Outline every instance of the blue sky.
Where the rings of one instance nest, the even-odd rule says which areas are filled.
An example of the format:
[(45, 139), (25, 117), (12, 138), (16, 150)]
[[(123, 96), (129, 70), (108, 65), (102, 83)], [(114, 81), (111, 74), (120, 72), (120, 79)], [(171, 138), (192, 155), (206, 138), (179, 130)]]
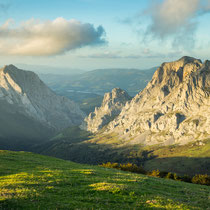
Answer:
[(210, 0), (204, 0), (107, 0), (38, 0), (34, 1), (22, 0), (0, 0), (0, 64), (3, 65), (11, 63), (16, 64), (22, 63), (26, 64), (55, 66), (89, 70), (99, 68), (139, 68), (143, 69), (158, 65), (165, 61), (169, 61), (177, 59), (184, 55), (194, 56), (203, 60), (209, 59), (210, 51)]

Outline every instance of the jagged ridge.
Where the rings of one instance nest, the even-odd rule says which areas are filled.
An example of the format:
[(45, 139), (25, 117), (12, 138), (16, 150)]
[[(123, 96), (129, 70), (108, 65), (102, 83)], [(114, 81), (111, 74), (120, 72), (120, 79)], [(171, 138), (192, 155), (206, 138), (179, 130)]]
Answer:
[(94, 112), (90, 113), (88, 117), (86, 118), (85, 119), (85, 124), (86, 129), (94, 133), (101, 129), (101, 128), (107, 124), (112, 120), (118, 115), (119, 115), (121, 111), (124, 106), (131, 98), (126, 91), (123, 90), (119, 88), (115, 88), (110, 92), (105, 94), (104, 97), (101, 107), (96, 107)]
[(165, 145), (177, 143), (182, 144), (195, 140), (208, 138), (210, 135), (210, 93), (209, 89), (210, 85), (210, 62), (206, 61), (202, 64), (201, 60), (186, 56), (174, 62), (163, 63), (156, 71), (152, 79), (148, 84), (145, 89), (138, 94), (128, 103), (123, 107), (121, 112), (118, 117), (113, 120), (107, 127), (105, 132), (109, 133), (112, 132), (118, 133), (119, 138), (124, 139), (126, 144), (141, 144), (148, 145), (161, 144)]
[(45, 125), (56, 130), (62, 129), (71, 125), (79, 125), (82, 121), (85, 116), (75, 103), (64, 97), (58, 96), (45, 85), (34, 72), (21, 70), (12, 65), (8, 65), (0, 70), (0, 102), (5, 102), (15, 107), (16, 111), (17, 112), (36, 120)]

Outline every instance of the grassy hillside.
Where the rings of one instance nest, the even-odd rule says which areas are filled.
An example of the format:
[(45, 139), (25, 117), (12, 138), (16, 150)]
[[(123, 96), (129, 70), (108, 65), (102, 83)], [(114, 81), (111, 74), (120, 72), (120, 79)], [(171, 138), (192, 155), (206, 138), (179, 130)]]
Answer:
[(200, 146), (199, 142), (190, 143), (186, 145), (174, 145), (161, 147), (156, 145), (157, 146), (144, 147), (141, 145), (126, 145), (117, 138), (114, 134), (104, 135), (97, 135), (95, 136), (85, 131), (81, 131), (78, 127), (72, 127), (67, 129), (66, 129), (50, 141), (41, 145), (38, 147), (34, 148), (34, 151), (39, 153), (77, 162), (91, 164), (99, 164), (109, 162), (125, 163), (130, 162), (135, 163), (139, 165), (143, 165), (146, 170), (149, 171), (156, 169), (163, 171), (173, 172), (182, 175), (187, 174), (191, 176), (199, 173), (202, 174), (210, 174), (210, 139), (203, 140)]
[(103, 168), (96, 166), (83, 165), (50, 157), (24, 152), (20, 152), (0, 151), (0, 209), (93, 209), (177, 209), (208, 209), (210, 205), (209, 199), (210, 187), (199, 185), (157, 178), (110, 169)]
[(201, 141), (193, 142), (186, 145), (174, 145), (163, 147), (156, 148), (154, 147), (146, 148), (152, 151), (152, 155), (156, 158), (150, 160), (146, 162), (144, 166), (146, 170), (150, 170), (158, 169), (163, 171), (167, 171), (174, 172), (181, 174), (186, 174), (193, 175), (197, 173), (203, 174), (205, 173), (210, 174), (210, 139), (205, 139), (207, 140)]

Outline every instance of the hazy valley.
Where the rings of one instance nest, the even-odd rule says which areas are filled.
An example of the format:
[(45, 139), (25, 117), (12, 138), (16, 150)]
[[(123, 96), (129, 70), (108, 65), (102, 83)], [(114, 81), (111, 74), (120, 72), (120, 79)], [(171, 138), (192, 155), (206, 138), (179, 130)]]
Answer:
[[(70, 77), (56, 76), (43, 76), (52, 90), (43, 83), (36, 74), (30, 71), (21, 70), (12, 65), (6, 66), (0, 70), (0, 116), (2, 124), (0, 130), (0, 149), (9, 150), (25, 150), (76, 162), (97, 165), (109, 162), (121, 164), (137, 164), (131, 167), (143, 167), (142, 173), (152, 176), (163, 177), (158, 175), (159, 171), (172, 179), (181, 180), (188, 174), (188, 180), (193, 180), (196, 174), (210, 174), (210, 103), (210, 94), (209, 90), (210, 82), (210, 61), (203, 62), (197, 59), (189, 57), (183, 57), (176, 61), (163, 64), (155, 70), (125, 70), (125, 75), (121, 74), (122, 70), (114, 70), (119, 75), (118, 82), (122, 79), (122, 83), (116, 83), (111, 77), (113, 70), (106, 70), (103, 76), (104, 82), (97, 74), (99, 70)], [(6, 184), (4, 177), (10, 176), (14, 183), (12, 189), (16, 186), (18, 179), (25, 179), (21, 173), (43, 176), (49, 175), (57, 179), (62, 175), (62, 181), (67, 177), (72, 176), (70, 172), (59, 169), (62, 173), (58, 176), (57, 172), (52, 169), (53, 161), (61, 161), (55, 159), (23, 153), (9, 153), (5, 151), (1, 151), (1, 164), (8, 164), (9, 168), (5, 171), (0, 171), (3, 175), (2, 180)], [(60, 162), (58, 167), (69, 165), (72, 171), (79, 171), (86, 176), (90, 176), (89, 186), (97, 186), (98, 180), (103, 184), (102, 188), (106, 189), (102, 197), (107, 193), (113, 193), (113, 198), (124, 193), (122, 186), (126, 186), (126, 192), (133, 201), (136, 207), (147, 208), (151, 206), (161, 206), (163, 201), (157, 199), (158, 195), (165, 199), (161, 188), (150, 197), (158, 204), (150, 203), (148, 196), (142, 204), (135, 203), (136, 196), (131, 197), (130, 186), (121, 176), (120, 183), (113, 181), (112, 175), (116, 171), (104, 171), (100, 168), (78, 165), (68, 162)], [(9, 160), (14, 156), (15, 166), (23, 157), (24, 162), (26, 156), (35, 160), (40, 158), (45, 160), (43, 167), (48, 167), (48, 175), (29, 167), (27, 161), (22, 163), (23, 169), (17, 168), (20, 174), (17, 180), (11, 177), (13, 163)], [(19, 201), (20, 195), (15, 193), (16, 197), (11, 196), (13, 192), (2, 184), (3, 200), (0, 204), (1, 208), (16, 207), (15, 202), (33, 209), (33, 205)], [(34, 195), (31, 188), (24, 196), (39, 200), (39, 206), (46, 205), (46, 201)], [(188, 206), (185, 202), (179, 200), (179, 204), (175, 202), (168, 204), (177, 209), (179, 205)], [(59, 184), (49, 184), (49, 189), (42, 196), (48, 197), (51, 190)], [(69, 88), (73, 89), (74, 84), (79, 84), (74, 90), (76, 98), (72, 95), (68, 95)], [(79, 198), (77, 202), (86, 206), (91, 205), (91, 201), (82, 202)], [(80, 109), (85, 100), (88, 106), (83, 108), (86, 114)], [(84, 190), (90, 192), (88, 187), (81, 190), (80, 194), (83, 198)], [(129, 174), (129, 177), (135, 176), (137, 180), (144, 178), (140, 176)], [(44, 184), (38, 180), (36, 181), (40, 187)], [(76, 176), (82, 183), (83, 177)], [(137, 87), (139, 83), (141, 83), (139, 93)], [(111, 89), (111, 91), (101, 96), (104, 92)], [(139, 195), (138, 189), (133, 195)], [(192, 206), (201, 208), (196, 203)], [(71, 202), (67, 205), (78, 205)], [(150, 183), (156, 182), (150, 178)], [(20, 190), (26, 190), (23, 185)], [(101, 189), (99, 185), (95, 192)], [(53, 205), (49, 199), (48, 205)], [(116, 192), (109, 190), (116, 188)], [(125, 78), (131, 75), (130, 80)], [(87, 79), (85, 84), (85, 78), (89, 78), (91, 82)], [(133, 97), (134, 91), (138, 93)], [(110, 178), (105, 178), (108, 173)], [(151, 72), (155, 73), (151, 78)], [(113, 85), (119, 85), (113, 89)], [(134, 90), (129, 89), (133, 85)], [(80, 102), (80, 105), (72, 101)], [(162, 181), (164, 185), (168, 181)], [(75, 179), (72, 186), (77, 182)], [(208, 184), (208, 175), (206, 179)], [(125, 88), (127, 92), (121, 88)]]
[[(115, 88), (109, 93), (105, 94), (102, 103), (100, 97), (98, 100), (99, 108), (93, 103), (94, 111), (87, 115), (82, 112), (77, 104), (62, 96), (58, 96), (46, 86), (33, 72), (20, 70), (11, 65), (1, 69), (1, 117), (5, 124), (1, 128), (1, 149), (28, 150), (82, 163), (100, 164), (104, 162), (118, 162), (122, 163), (131, 162), (141, 165), (150, 170), (156, 169), (165, 170), (182, 174), (209, 173), (209, 141), (210, 137), (209, 124), (209, 68), (209, 60), (203, 63), (199, 60), (189, 57), (183, 57), (177, 61), (163, 64), (156, 70), (151, 80), (142, 91), (132, 98), (127, 92), (119, 88)], [(137, 78), (136, 74), (142, 75), (144, 71), (136, 70), (130, 70), (133, 79), (121, 84), (129, 86)], [(102, 89), (106, 84), (109, 77), (100, 83)], [(146, 83), (149, 74), (141, 78)], [(93, 99), (86, 96), (82, 100)], [(91, 86), (87, 79), (86, 87)], [(95, 71), (86, 74), (95, 75)], [(85, 81), (81, 78), (81, 84)], [(177, 166), (173, 168), (175, 161)], [(192, 164), (196, 167), (191, 169)]]
[(0, 2), (0, 210), (56, 210), (117, 209), (206, 210), (210, 208), (210, 59), (210, 27), (208, 27), (210, 18), (210, 0), (164, 0), (152, 1), (142, 0), (122, 1), (104, 0), (22, 1), (6, 0)]

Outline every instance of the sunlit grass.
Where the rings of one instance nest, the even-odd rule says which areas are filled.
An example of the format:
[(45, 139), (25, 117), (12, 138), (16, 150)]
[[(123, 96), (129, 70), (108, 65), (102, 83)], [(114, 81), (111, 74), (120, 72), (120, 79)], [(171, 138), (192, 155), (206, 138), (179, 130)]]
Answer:
[(148, 209), (152, 208), (167, 209), (206, 209), (210, 206), (209, 201), (210, 188), (206, 186), (191, 184), (169, 180), (166, 180), (147, 176), (94, 166), (84, 165), (49, 157), (23, 152), (0, 151), (0, 209), (93, 209)]

